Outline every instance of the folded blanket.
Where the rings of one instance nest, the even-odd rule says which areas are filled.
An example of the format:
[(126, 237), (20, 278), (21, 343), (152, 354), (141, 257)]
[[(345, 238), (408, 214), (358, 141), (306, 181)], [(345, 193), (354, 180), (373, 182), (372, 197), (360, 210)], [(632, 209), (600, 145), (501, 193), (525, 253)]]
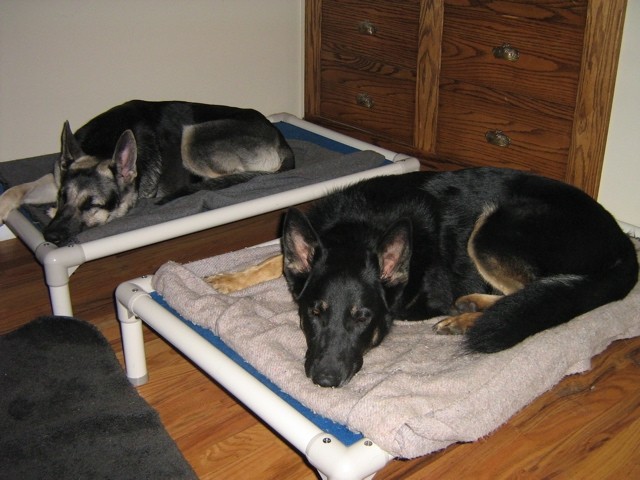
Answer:
[(590, 359), (616, 340), (640, 335), (640, 285), (623, 300), (606, 305), (555, 328), (539, 333), (511, 349), (490, 355), (461, 353), (461, 337), (435, 335), (431, 328), (438, 318), (417, 322), (398, 321), (382, 344), (365, 355), (363, 369), (343, 388), (327, 389), (314, 385), (304, 374), (305, 339), (300, 329), (296, 307), (282, 278), (264, 283), (230, 295), (219, 294), (200, 278), (214, 273), (238, 269), (251, 265), (279, 251), (278, 245), (247, 249), (183, 265), (172, 262), (163, 265), (154, 277), (154, 288), (186, 319), (211, 329), (243, 357), (285, 391), (315, 411), (364, 434), (395, 457), (413, 458), (438, 450), (456, 442), (474, 441), (490, 433), (538, 396), (552, 387), (566, 375), (582, 372), (590, 368)]
[[(80, 233), (74, 241), (85, 242), (121, 233), (218, 208), (227, 206), (308, 185), (366, 170), (383, 165), (386, 160), (381, 154), (371, 151), (358, 151), (346, 154), (326, 148), (304, 140), (288, 139), (296, 159), (296, 168), (282, 173), (256, 177), (247, 182), (217, 191), (202, 191), (180, 198), (161, 206), (156, 205), (156, 199), (143, 199), (125, 216), (102, 226), (92, 228)], [(51, 154), (43, 156), (9, 162), (0, 162), (0, 183), (7, 187), (31, 181), (53, 171), (53, 165), (60, 154)], [(40, 228), (51, 220), (45, 213), (51, 205), (26, 207), (27, 213)]]

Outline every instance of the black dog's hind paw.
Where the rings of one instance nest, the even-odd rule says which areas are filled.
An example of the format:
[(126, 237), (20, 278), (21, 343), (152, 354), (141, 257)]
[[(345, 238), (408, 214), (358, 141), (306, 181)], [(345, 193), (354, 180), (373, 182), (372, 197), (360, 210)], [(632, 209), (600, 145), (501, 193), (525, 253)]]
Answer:
[(471, 300), (466, 297), (462, 297), (456, 301), (452, 310), (457, 314), (470, 313), (478, 312), (480, 309), (477, 303)]

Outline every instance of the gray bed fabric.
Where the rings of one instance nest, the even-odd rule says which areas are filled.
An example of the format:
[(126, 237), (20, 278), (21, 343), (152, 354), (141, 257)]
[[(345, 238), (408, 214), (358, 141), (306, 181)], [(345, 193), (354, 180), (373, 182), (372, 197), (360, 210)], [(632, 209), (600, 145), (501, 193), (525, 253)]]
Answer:
[[(361, 151), (349, 154), (340, 153), (319, 146), (313, 143), (299, 140), (288, 140), (296, 158), (296, 168), (287, 172), (256, 177), (245, 183), (217, 191), (203, 191), (181, 198), (161, 206), (155, 205), (155, 199), (143, 199), (124, 217), (113, 221), (105, 225), (87, 230), (78, 235), (72, 242), (85, 242), (148, 226), (210, 210), (250, 200), (366, 170), (383, 165), (387, 161), (381, 154), (371, 151)], [(7, 187), (31, 181), (51, 172), (58, 154), (50, 154), (32, 158), (0, 163), (0, 182)], [(46, 212), (49, 206), (30, 206), (25, 209), (35, 224), (41, 227), (49, 222)]]

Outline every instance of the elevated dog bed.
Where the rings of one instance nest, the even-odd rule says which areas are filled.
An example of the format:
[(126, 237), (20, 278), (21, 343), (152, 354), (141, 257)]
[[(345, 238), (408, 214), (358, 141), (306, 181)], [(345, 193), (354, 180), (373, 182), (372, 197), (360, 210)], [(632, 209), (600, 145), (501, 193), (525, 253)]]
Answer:
[[(299, 119), (289, 114), (279, 114), (269, 117), (290, 142), (296, 156), (296, 169), (281, 173), (257, 177), (246, 183), (215, 192), (199, 192), (161, 206), (155, 205), (153, 200), (143, 200), (124, 217), (81, 233), (70, 245), (60, 248), (44, 240), (40, 229), (48, 222), (46, 207), (30, 207), (13, 211), (5, 223), (11, 231), (29, 247), (43, 266), (54, 314), (71, 316), (73, 312), (69, 289), (70, 276), (76, 268), (86, 262), (275, 210), (319, 198), (332, 189), (372, 176), (401, 173), (419, 169), (419, 163), (416, 159), (368, 144)], [(0, 163), (0, 181), (4, 188), (34, 180), (52, 171), (57, 153), (18, 161)]]
[[(511, 349), (491, 355), (461, 353), (461, 337), (435, 335), (431, 329), (437, 318), (418, 322), (397, 322), (383, 344), (366, 354), (362, 370), (343, 388), (326, 389), (313, 385), (304, 372), (305, 342), (295, 307), (282, 277), (229, 295), (219, 294), (202, 280), (203, 276), (250, 266), (279, 251), (279, 244), (273, 243), (183, 265), (172, 262), (163, 265), (154, 276), (132, 280), (119, 286), (116, 294), (128, 378), (135, 384), (147, 381), (141, 321), (149, 325), (237, 397), (307, 457), (325, 478), (369, 478), (393, 457), (411, 458), (431, 453), (453, 443), (474, 441), (490, 433), (531, 401), (561, 380), (564, 376), (589, 370), (592, 358), (615, 340), (640, 335), (640, 285), (623, 300), (608, 304), (560, 326), (537, 334)], [(353, 433), (343, 438), (344, 428), (333, 434), (330, 419)]]

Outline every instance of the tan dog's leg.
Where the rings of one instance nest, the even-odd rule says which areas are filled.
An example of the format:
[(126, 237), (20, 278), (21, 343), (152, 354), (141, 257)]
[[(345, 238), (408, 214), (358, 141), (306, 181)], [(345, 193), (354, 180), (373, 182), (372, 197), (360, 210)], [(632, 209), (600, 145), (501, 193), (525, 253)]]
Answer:
[(35, 181), (18, 185), (8, 189), (0, 197), (0, 225), (5, 221), (11, 211), (19, 207), (23, 204), (42, 204), (55, 202), (57, 197), (57, 189), (53, 174), (48, 174)]
[(278, 278), (283, 275), (283, 256), (281, 254), (269, 258), (257, 265), (252, 266), (245, 270), (236, 272), (224, 273), (213, 275), (203, 279), (221, 293), (229, 293), (241, 290), (260, 283)]

